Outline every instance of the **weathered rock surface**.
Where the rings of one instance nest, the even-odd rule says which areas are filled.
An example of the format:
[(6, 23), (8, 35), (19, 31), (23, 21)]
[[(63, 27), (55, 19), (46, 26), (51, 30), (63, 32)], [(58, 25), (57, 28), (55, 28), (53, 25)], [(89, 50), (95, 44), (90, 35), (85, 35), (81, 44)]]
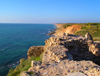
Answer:
[[(57, 50), (58, 49), (60, 48), (57, 48), (57, 46), (60, 47), (58, 46), (63, 46), (63, 49), (64, 47), (67, 51), (67, 53), (71, 54), (73, 58), (73, 60), (91, 60), (95, 62), (98, 61), (98, 57), (100, 60), (100, 44), (95, 43), (94, 44), (92, 40), (88, 40), (87, 38), (81, 36), (77, 36), (69, 34), (70, 35), (64, 36), (56, 36), (52, 37), (45, 41), (45, 50), (46, 48), (45, 52), (51, 48), (55, 47), (55, 45)], [(48, 55), (50, 55), (49, 53)]]
[[(99, 66), (100, 64), (100, 44), (92, 41), (93, 40), (88, 40), (87, 38), (80, 36), (78, 36), (70, 34), (63, 34), (63, 36), (53, 36), (49, 38), (49, 39), (45, 41), (44, 51), (43, 53), (42, 64), (41, 62), (33, 61), (32, 62), (30, 65), (33, 67), (29, 68), (28, 72), (35, 72), (33, 73), (37, 76), (69, 76), (73, 74), (74, 73), (77, 75), (78, 74), (80, 75), (78, 76), (82, 76), (82, 72), (83, 74), (83, 76), (96, 76), (100, 76), (100, 66)], [(33, 74), (30, 75), (34, 76)], [(97, 64), (95, 64), (96, 62)], [(97, 65), (98, 63), (99, 65)], [(72, 74), (70, 74), (71, 72)], [(76, 73), (77, 72), (79, 73)]]
[(84, 74), (80, 72), (75, 72), (77, 73), (71, 73), (68, 75), (66, 76), (87, 76), (85, 75)]
[(32, 67), (41, 65), (41, 62), (37, 61), (33, 61), (35, 60), (31, 61), (31, 65)]
[(43, 52), (44, 50), (44, 46), (34, 46), (30, 47), (27, 53), (28, 57), (29, 58), (33, 56), (38, 57), (36, 56), (40, 56)]
[[(43, 65), (45, 64), (42, 64), (39, 68), (33, 67), (32, 67), (27, 71), (29, 72), (33, 72), (37, 74), (37, 76), (66, 76), (70, 74), (71, 73), (80, 72), (86, 75), (87, 76), (100, 76), (100, 66), (99, 66), (95, 64), (91, 61), (70, 61), (66, 59), (67, 60), (62, 60), (62, 61), (58, 63), (52, 63)], [(32, 76), (34, 76), (33, 74)]]
[(93, 37), (92, 36), (89, 32), (85, 34), (85, 37), (89, 39), (89, 40), (93, 40)]
[(64, 59), (68, 59), (72, 60), (73, 59), (71, 55), (68, 51), (69, 50), (64, 47), (65, 46), (59, 45), (54, 45), (54, 46), (46, 48), (44, 53), (43, 54), (42, 63), (50, 63), (59, 62)]

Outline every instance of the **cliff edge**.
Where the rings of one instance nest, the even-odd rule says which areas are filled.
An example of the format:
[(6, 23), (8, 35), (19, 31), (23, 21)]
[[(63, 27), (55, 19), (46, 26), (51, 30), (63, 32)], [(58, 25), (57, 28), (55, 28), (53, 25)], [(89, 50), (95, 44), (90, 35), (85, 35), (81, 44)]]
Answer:
[[(56, 30), (54, 35), (49, 38), (50, 39), (45, 40), (45, 45), (43, 46), (34, 46), (30, 47), (30, 48), (27, 53), (28, 57), (28, 61), (21, 61), (20, 62), (20, 66), (18, 67), (15, 68), (14, 72), (16, 72), (16, 70), (18, 68), (22, 67), (26, 70), (21, 72), (22, 73), (18, 72), (17, 73), (21, 74), (19, 75), (21, 76), (100, 76), (100, 42), (98, 41), (89, 40), (88, 38), (82, 36), (78, 36), (74, 34), (79, 31), (86, 26), (80, 26), (77, 24), (54, 24), (57, 26), (57, 30)], [(42, 60), (39, 61), (34, 59), (31, 59), (33, 56), (38, 57)], [(12, 74), (7, 75), (9, 76), (14, 75), (15, 73)], [(28, 69), (27, 71), (26, 69), (27, 66), (30, 66), (27, 69)], [(31, 62), (28, 64), (24, 64), (27, 63), (29, 61)], [(23, 64), (22, 66), (21, 64), (22, 62)], [(26, 66), (25, 69), (24, 67), (25, 66)]]
[[(23, 72), (19, 75), (22, 76), (35, 76), (33, 75), (40, 76), (59, 76), (57, 75), (62, 76), (74, 76), (69, 74), (75, 73), (80, 74), (80, 73), (84, 74), (79, 76), (100, 76), (100, 65), (99, 67), (100, 63), (100, 44), (96, 43), (91, 40), (89, 40), (86, 38), (81, 36), (77, 36), (72, 34), (66, 34), (68, 35), (58, 36), (53, 36), (46, 40), (45, 43), (44, 50), (42, 58), (42, 62), (35, 61), (31, 61), (31, 66), (28, 70), (27, 72)], [(28, 73), (32, 72), (35, 74), (30, 74)], [(28, 75), (25, 75), (26, 74)]]

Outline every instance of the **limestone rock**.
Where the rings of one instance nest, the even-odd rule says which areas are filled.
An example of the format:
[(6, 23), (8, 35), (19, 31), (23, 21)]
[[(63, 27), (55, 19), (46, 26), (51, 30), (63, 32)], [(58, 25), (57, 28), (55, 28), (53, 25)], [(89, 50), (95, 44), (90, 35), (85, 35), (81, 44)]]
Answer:
[[(64, 35), (62, 36), (53, 36), (46, 40), (45, 43), (43, 55), (42, 59), (42, 63), (36, 61), (32, 61), (31, 68), (29, 68), (28, 72), (34, 72), (35, 75), (42, 76), (67, 76), (68, 74), (78, 72), (76, 75), (79, 74), (79, 76), (83, 75), (81, 74), (83, 73), (88, 76), (100, 76), (100, 66), (99, 66), (100, 64), (100, 44), (98, 43), (93, 42), (93, 41), (81, 36), (71, 35)], [(30, 54), (32, 53), (27, 52)], [(97, 65), (98, 63), (99, 65)], [(94, 62), (96, 63), (93, 63)]]
[[(39, 76), (65, 76), (70, 75), (70, 73), (80, 72), (85, 74), (82, 75), (85, 76), (85, 75), (88, 76), (100, 76), (100, 66), (99, 66), (95, 64), (91, 61), (70, 61), (66, 59), (64, 60), (60, 61), (62, 62), (56, 63), (44, 64), (39, 67), (41, 68), (36, 69), (33, 67), (29, 68), (31, 69), (27, 71), (30, 72), (30, 71), (35, 73)], [(80, 74), (76, 76), (80, 76), (83, 74), (77, 73)]]
[(42, 46), (33, 46), (31, 47), (30, 47), (27, 53), (28, 57), (29, 58), (33, 56), (37, 57), (38, 56), (39, 56), (43, 53), (44, 49), (44, 47)]
[(89, 46), (89, 51), (93, 53), (94, 55), (99, 56), (100, 56), (100, 44), (93, 44)]
[[(49, 47), (50, 48), (54, 48), (53, 47), (55, 48), (58, 49), (56, 48), (58, 46), (60, 45), (65, 46), (63, 48), (67, 49), (68, 54), (71, 54), (69, 55), (73, 58), (71, 59), (78, 60), (91, 60), (97, 62), (100, 55), (100, 44), (97, 43), (96, 45), (92, 40), (88, 40), (87, 38), (80, 36), (78, 36), (70, 34), (71, 35), (65, 36), (66, 35), (60, 36), (54, 36), (45, 41), (45, 50), (46, 50), (50, 51)], [(53, 57), (47, 57), (51, 54), (48, 53), (48, 56), (46, 57), (51, 58)], [(49, 60), (48, 58), (47, 62)], [(46, 51), (44, 52), (47, 53)], [(53, 46), (57, 46), (55, 47)]]
[(80, 72), (75, 72), (77, 73), (71, 73), (68, 75), (66, 76), (86, 76), (86, 75)]
[(69, 52), (68, 53), (68, 49), (67, 49), (63, 46), (59, 45), (55, 46), (57, 45), (53, 46), (49, 48), (47, 48), (43, 54), (43, 57), (42, 62), (45, 63), (58, 62), (59, 62), (64, 59), (68, 59), (72, 60), (72, 58)]
[(86, 33), (85, 36), (87, 38), (90, 40), (93, 40), (93, 38), (91, 34), (90, 33)]
[(41, 62), (32, 60), (31, 63), (32, 68), (33, 67), (36, 66), (40, 66), (41, 64)]

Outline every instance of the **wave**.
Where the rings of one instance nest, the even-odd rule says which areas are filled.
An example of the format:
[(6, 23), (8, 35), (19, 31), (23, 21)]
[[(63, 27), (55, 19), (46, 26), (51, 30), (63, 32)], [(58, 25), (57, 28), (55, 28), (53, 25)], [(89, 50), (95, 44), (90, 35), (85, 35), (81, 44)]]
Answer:
[(15, 68), (18, 64), (19, 66), (19, 62), (21, 61), (18, 61), (12, 64), (6, 65), (1, 66), (0, 69), (9, 68)]
[(12, 47), (8, 47), (1, 49), (1, 51), (4, 51), (10, 49)]
[(51, 30), (49, 29), (48, 29), (46, 30)]

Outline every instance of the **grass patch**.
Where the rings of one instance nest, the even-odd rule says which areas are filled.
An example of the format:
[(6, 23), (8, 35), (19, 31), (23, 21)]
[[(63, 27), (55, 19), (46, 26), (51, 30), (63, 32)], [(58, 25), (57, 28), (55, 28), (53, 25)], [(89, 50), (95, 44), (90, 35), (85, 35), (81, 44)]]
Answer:
[(63, 27), (65, 28), (72, 25), (68, 24), (64, 24)]
[[(41, 59), (42, 55), (38, 56), (40, 57), (31, 57), (31, 59), (26, 59), (28, 60), (22, 59), (22, 60), (20, 64), (14, 69), (10, 69), (8, 75), (6, 76), (20, 76), (20, 73), (24, 71), (28, 71), (28, 70), (31, 66), (31, 62), (32, 60), (39, 61), (43, 61), (41, 60), (42, 58)], [(33, 73), (32, 72), (32, 74), (33, 74)]]
[[(92, 34), (93, 37), (100, 37), (100, 23), (86, 23), (82, 24), (78, 24), (81, 26), (81, 30), (75, 33), (76, 35), (83, 36), (88, 32)], [(96, 40), (100, 40), (100, 39), (93, 39)]]

